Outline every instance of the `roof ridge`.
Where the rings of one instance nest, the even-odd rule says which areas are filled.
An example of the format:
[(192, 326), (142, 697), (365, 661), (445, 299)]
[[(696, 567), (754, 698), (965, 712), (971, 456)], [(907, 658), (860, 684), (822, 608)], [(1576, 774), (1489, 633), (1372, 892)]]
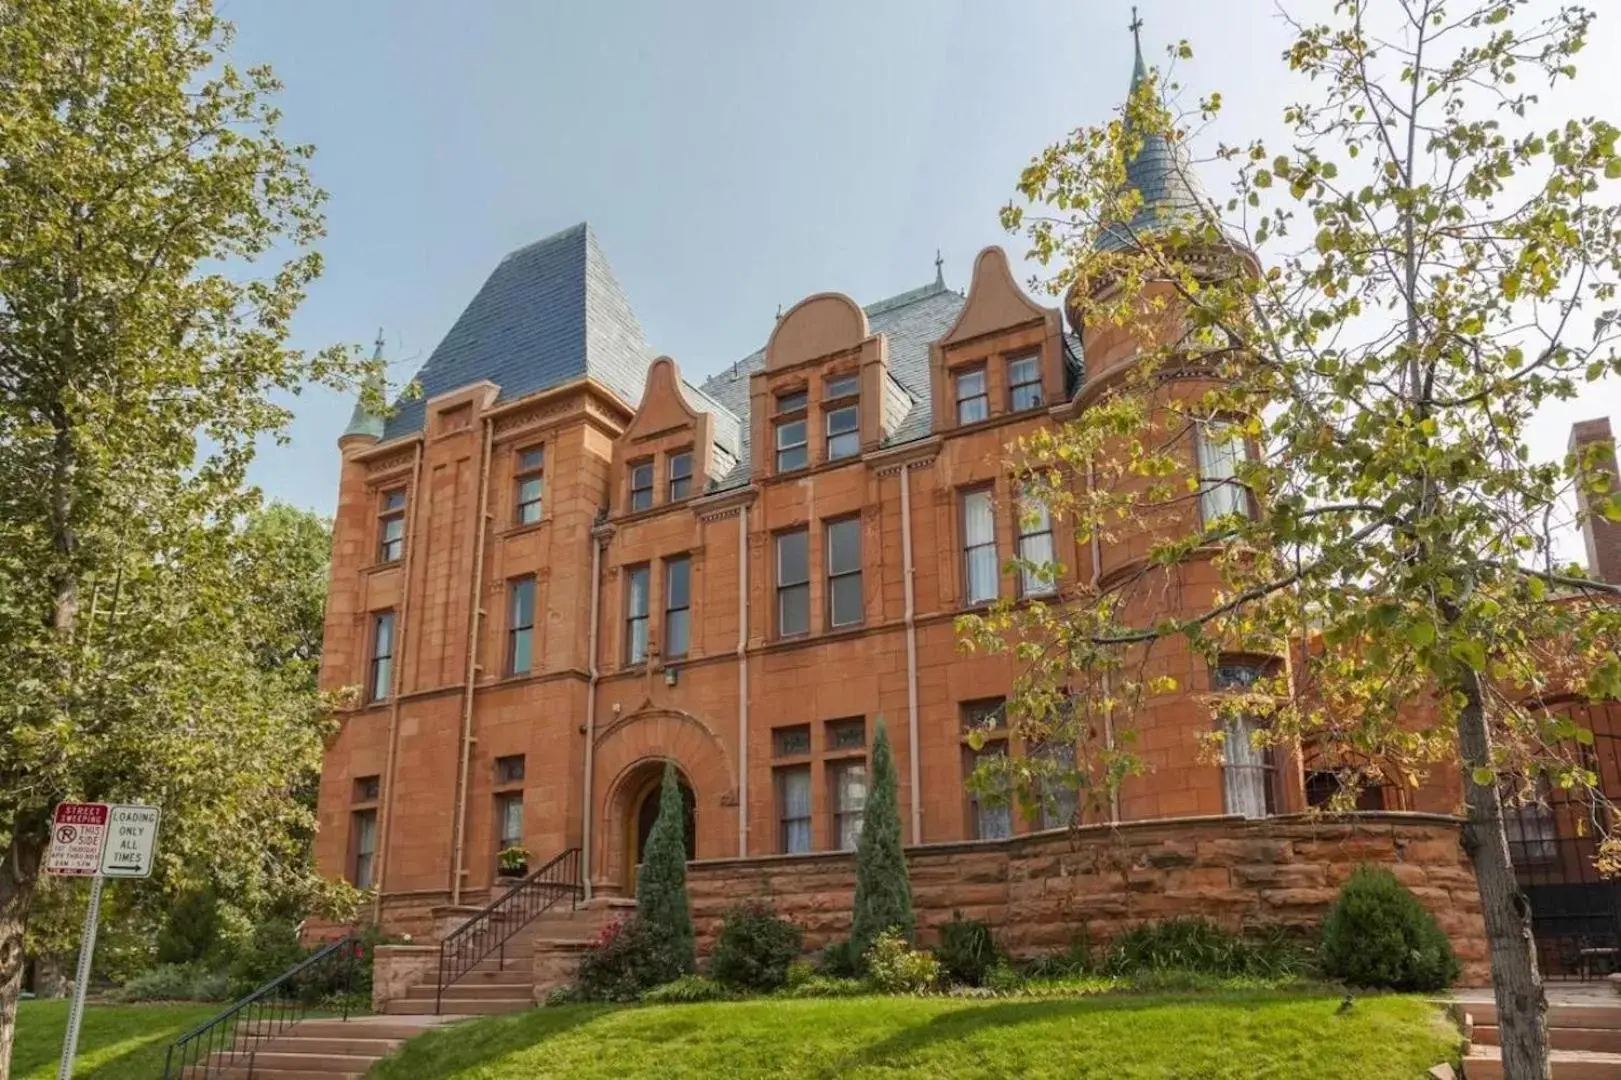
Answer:
[(588, 242), (594, 239), (594, 234), (590, 228), (588, 221), (582, 221), (570, 226), (556, 231), (511, 250), (504, 255), (500, 261), (504, 263), (535, 248), (562, 240), (575, 233), (583, 233)]
[(865, 306), (863, 310), (869, 317), (887, 312), (922, 300), (938, 294), (951, 291), (941, 280), (937, 279), (927, 284)]

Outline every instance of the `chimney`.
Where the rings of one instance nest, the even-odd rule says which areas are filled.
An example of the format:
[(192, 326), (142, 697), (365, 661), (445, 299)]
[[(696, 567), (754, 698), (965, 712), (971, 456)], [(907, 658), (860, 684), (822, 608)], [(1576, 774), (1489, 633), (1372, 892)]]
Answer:
[[(1621, 522), (1612, 521), (1590, 511), (1585, 485), (1578, 495), (1579, 505), (1583, 517), (1582, 528), (1586, 548), (1588, 573), (1595, 578), (1610, 583), (1621, 584)], [(1609, 418), (1597, 418), (1576, 423), (1572, 427), (1569, 446), (1571, 454), (1596, 453), (1599, 459), (1592, 472), (1608, 474), (1610, 491), (1616, 490), (1621, 474), (1618, 470), (1615, 444)], [(1596, 445), (1602, 450), (1589, 450)]]

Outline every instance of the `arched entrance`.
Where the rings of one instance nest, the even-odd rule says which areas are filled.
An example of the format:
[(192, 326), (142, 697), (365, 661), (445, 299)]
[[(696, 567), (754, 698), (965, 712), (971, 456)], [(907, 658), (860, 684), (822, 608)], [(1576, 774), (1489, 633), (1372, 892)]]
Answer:
[[(626, 823), (625, 850), (626, 854), (625, 875), (627, 891), (634, 891), (636, 872), (643, 860), (647, 843), (658, 816), (661, 798), (664, 767), (663, 762), (651, 761), (639, 768), (626, 781), (624, 788), (627, 793), (624, 818)], [(685, 775), (678, 768), (677, 775), (683, 810), (683, 827), (686, 855), (689, 861), (695, 857), (696, 817), (696, 799), (692, 788)]]

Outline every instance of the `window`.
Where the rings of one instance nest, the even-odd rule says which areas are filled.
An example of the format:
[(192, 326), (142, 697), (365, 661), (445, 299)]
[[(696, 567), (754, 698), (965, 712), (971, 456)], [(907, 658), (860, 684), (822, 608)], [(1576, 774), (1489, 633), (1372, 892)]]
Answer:
[(366, 809), (353, 812), (351, 824), (351, 843), (352, 855), (351, 882), (358, 889), (370, 889), (374, 883), (373, 879), (376, 845), (377, 809)]
[(965, 570), (965, 599), (970, 606), (995, 600), (998, 593), (998, 573), (992, 493), (988, 488), (963, 494)]
[(1043, 398), (1039, 352), (1010, 359), (1008, 363), (1009, 407), (1013, 413), (1041, 406)]
[(653, 483), (653, 461), (647, 460), (631, 464), (630, 470), (630, 511), (634, 512), (649, 509), (652, 505)]
[(855, 851), (859, 841), (867, 792), (867, 771), (865, 761), (846, 761), (833, 765), (831, 773), (834, 797), (833, 837), (838, 850)]
[(804, 468), (808, 463), (807, 430), (805, 412), (809, 396), (804, 390), (781, 395), (776, 399), (778, 418), (775, 428), (776, 452), (776, 472), (781, 473)]
[(780, 850), (784, 853), (805, 853), (812, 850), (811, 829), (811, 779), (808, 765), (777, 769), (776, 774), (780, 829)]
[(859, 403), (856, 399), (859, 392), (859, 380), (857, 375), (851, 374), (828, 379), (824, 387), (827, 404), (824, 409), (826, 444), (826, 460), (831, 461), (855, 455), (860, 450), (859, 417)]
[(542, 447), (533, 447), (517, 452), (515, 464), (515, 522), (520, 525), (533, 524), (541, 519), (544, 484), (544, 456)]
[[(1010, 802), (1006, 797), (993, 799), (976, 792), (970, 792), (970, 824), (973, 839), (1004, 839), (1012, 836), (1012, 819)], [(975, 771), (981, 763), (1006, 754), (1005, 740), (987, 742), (978, 752), (964, 745), (964, 780)]]
[(522, 793), (504, 793), (496, 796), (497, 846), (498, 851), (521, 845), (523, 838), (523, 812), (524, 802)]
[(1239, 464), (1247, 455), (1243, 438), (1225, 424), (1211, 424), (1196, 429), (1200, 489), (1199, 500), (1201, 515), (1206, 526), (1222, 516), (1232, 514), (1249, 515), (1248, 490), (1235, 478)]
[(962, 703), (961, 708), (962, 732), (977, 730), (988, 733), (1004, 732), (1007, 725), (1005, 698), (992, 698)]
[(957, 418), (960, 426), (985, 420), (989, 417), (986, 381), (986, 371), (982, 368), (957, 374), (956, 381)]
[(786, 757), (810, 754), (810, 728), (808, 724), (774, 729), (773, 735), (774, 745), (774, 754), (779, 757)]
[(692, 484), (692, 453), (687, 450), (669, 455), (668, 468), (669, 501), (674, 502), (690, 497)]
[(1029, 596), (1047, 595), (1056, 591), (1056, 565), (1051, 517), (1045, 502), (1026, 491), (1021, 499), (1018, 526), (1019, 535), (1018, 542), (1022, 595)]
[(1040, 793), (1041, 801), (1038, 827), (1045, 829), (1068, 827), (1075, 820), (1077, 805), (1077, 789), (1068, 781), (1075, 768), (1075, 747), (1073, 743), (1041, 743), (1032, 749), (1032, 754), (1050, 764), (1051, 771), (1043, 774)]
[(648, 646), (648, 630), (650, 574), (649, 566), (645, 565), (628, 568), (626, 572), (627, 587), (626, 600), (626, 660), (628, 664), (642, 663), (646, 658)]
[[(1343, 790), (1344, 785), (1339, 774), (1331, 769), (1308, 772), (1305, 781), (1305, 793), (1307, 804), (1313, 807), (1324, 807)], [(1364, 778), (1357, 794), (1355, 809), (1359, 811), (1375, 811), (1383, 809), (1383, 799), (1380, 785)], [(1508, 817), (1505, 813), (1505, 827), (1509, 825)]]
[(510, 585), (508, 647), (508, 673), (513, 674), (527, 673), (531, 670), (533, 658), (532, 654), (535, 606), (535, 580), (533, 575), (513, 580)]
[(689, 650), (690, 624), (690, 559), (687, 555), (666, 560), (664, 577), (665, 581), (666, 603), (663, 628), (664, 653), (665, 657), (685, 657)]
[(525, 755), (517, 754), (496, 757), (494, 764), (496, 785), (509, 785), (522, 783), (525, 778)]
[[(1226, 722), (1223, 752), (1225, 812), (1251, 818), (1264, 817), (1271, 813), (1270, 749), (1255, 745), (1254, 736), (1262, 727), (1255, 718), (1239, 717)], [(1227, 662), (1212, 668), (1211, 681), (1214, 690), (1249, 690), (1268, 674), (1265, 666), (1257, 663)]]
[(1549, 787), (1545, 777), (1539, 777), (1529, 798), (1520, 798), (1521, 784), (1504, 784), (1503, 820), (1511, 861), (1517, 867), (1553, 861), (1559, 858), (1559, 838), (1554, 808), (1548, 803)]
[(779, 636), (790, 636), (809, 632), (808, 530), (801, 529), (777, 535), (776, 539), (777, 573), (777, 631)]
[(377, 801), (380, 795), (380, 777), (376, 775), (357, 777), (354, 781), (353, 796), (353, 801), (357, 803), (365, 803)]
[(866, 727), (864, 717), (847, 720), (832, 721), (827, 724), (827, 749), (831, 751), (866, 750)]
[(397, 561), (402, 557), (405, 529), (406, 492), (403, 487), (384, 492), (381, 497), (381, 507), (379, 517), (379, 539), (378, 560), (384, 563)]
[(861, 524), (859, 518), (850, 518), (827, 524), (826, 531), (828, 579), (829, 626), (836, 627), (859, 624), (863, 616), (861, 557)]
[(373, 615), (372, 656), (368, 681), (368, 700), (374, 702), (386, 699), (391, 691), (391, 676), (394, 651), (394, 611), (385, 611)]

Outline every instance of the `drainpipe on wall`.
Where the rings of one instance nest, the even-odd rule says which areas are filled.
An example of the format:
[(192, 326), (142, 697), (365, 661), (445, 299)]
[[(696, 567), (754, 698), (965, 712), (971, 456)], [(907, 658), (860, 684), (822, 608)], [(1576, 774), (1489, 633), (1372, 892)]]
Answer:
[(739, 857), (747, 858), (748, 852), (748, 750), (749, 710), (747, 657), (748, 615), (748, 507), (744, 505), (739, 508), (738, 523), (738, 616), (739, 624), (737, 645), (739, 718), (738, 805)]
[[(1093, 564), (1091, 585), (1095, 594), (1101, 579), (1101, 541), (1097, 528), (1091, 528), (1090, 546)], [(1105, 746), (1112, 751), (1115, 744), (1111, 709), (1104, 713)], [(1110, 789), (1110, 820), (1111, 824), (1120, 822), (1118, 789)], [(1095, 473), (1093, 460), (1089, 457), (1087, 461), (1087, 486), (1089, 495), (1095, 490)], [(1110, 680), (1107, 671), (1102, 675), (1104, 695), (1109, 696)]]
[(910, 803), (912, 844), (922, 843), (922, 824), (918, 703), (917, 647), (916, 638), (913, 553), (912, 549), (909, 478), (911, 463), (907, 462), (900, 469), (904, 607), (907, 654), (907, 673)]
[(598, 650), (598, 630), (603, 539), (594, 528), (591, 534), (592, 552), (590, 605), (588, 639), (588, 695), (586, 705), (584, 760), (583, 771), (581, 868), (583, 889), (582, 900), (588, 903), (593, 899), (592, 870), (593, 863), (592, 830), (595, 725), (597, 691), (599, 679)]
[(395, 774), (397, 759), (400, 697), (405, 667), (408, 619), (411, 593), (411, 574), (414, 562), (415, 540), (414, 520), (420, 511), (419, 484), (425, 432), (415, 445), (409, 488), (406, 530), (403, 540), (405, 549), (400, 604), (393, 645), (399, 658), (392, 671), (382, 815), (379, 831), (377, 878), (372, 917), (374, 923), (380, 923), (386, 873), (390, 865), (389, 859)]
[(472, 555), (473, 569), (466, 649), (467, 657), (461, 719), (460, 755), (453, 823), (453, 843), (451, 903), (456, 906), (461, 900), (470, 761), (473, 738), (473, 721), (479, 638), (482, 613), (482, 588), (485, 543), (488, 520), (489, 475), (491, 462), (493, 421), (485, 416), (480, 471), (480, 489)]

